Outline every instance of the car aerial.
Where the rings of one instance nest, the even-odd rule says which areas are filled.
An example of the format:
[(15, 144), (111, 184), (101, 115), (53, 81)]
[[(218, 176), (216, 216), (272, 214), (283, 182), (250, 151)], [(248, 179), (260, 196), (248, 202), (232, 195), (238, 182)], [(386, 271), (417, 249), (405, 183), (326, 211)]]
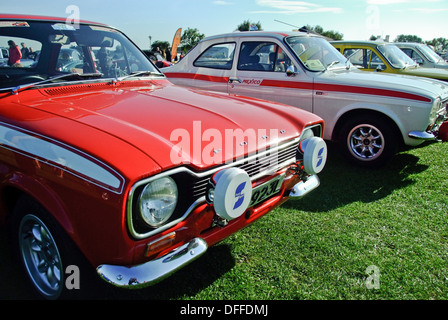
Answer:
[(331, 41), (332, 45), (336, 47), (353, 65), (363, 71), (388, 73), (429, 78), (436, 79), (444, 81), (448, 81), (448, 70), (436, 68), (429, 68), (421, 67), (398, 47), (393, 43), (378, 41), (346, 41), (340, 40), (338, 41)]
[[(320, 117), (297, 108), (253, 98), (232, 97), (222, 94), (175, 86), (157, 69), (137, 46), (119, 30), (103, 24), (81, 21), (75, 26), (62, 18), (1, 14), (0, 43), (13, 39), (31, 44), (40, 52), (37, 64), (29, 67), (0, 67), (0, 171), (1, 185), (0, 222), (10, 229), (13, 252), (17, 253), (34, 288), (45, 298), (54, 299), (81, 292), (66, 286), (65, 280), (75, 267), (82, 268), (84, 259), (94, 267), (98, 278), (120, 288), (138, 288), (158, 282), (205, 253), (208, 248), (263, 216), (292, 197), (303, 197), (320, 185), (318, 175), (326, 164), (327, 148), (323, 139), (324, 123)], [(78, 66), (72, 70), (59, 68), (58, 59), (67, 48), (79, 54)]]
[(370, 73), (359, 71), (324, 38), (317, 35), (300, 32), (254, 32), (239, 32), (209, 37), (201, 41), (176, 65), (163, 69), (166, 76), (174, 83), (180, 85), (224, 92), (234, 95), (250, 96), (284, 103), (318, 114), (325, 122), (325, 140), (340, 141), (340, 149), (348, 159), (359, 165), (373, 167), (382, 165), (392, 157), (400, 145), (416, 146), (428, 139), (434, 139), (440, 126), (446, 118), (448, 97), (448, 85), (439, 81), (414, 77), (401, 77), (379, 73)]
[(393, 43), (399, 48), (414, 61), (419, 65), (426, 68), (435, 68), (448, 69), (448, 63), (431, 48), (428, 45), (421, 43), (403, 42)]

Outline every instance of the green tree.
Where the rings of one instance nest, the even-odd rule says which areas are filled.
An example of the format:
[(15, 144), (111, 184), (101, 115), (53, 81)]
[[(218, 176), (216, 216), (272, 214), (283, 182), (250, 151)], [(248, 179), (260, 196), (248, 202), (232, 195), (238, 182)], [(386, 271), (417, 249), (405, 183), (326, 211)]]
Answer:
[(236, 30), (241, 31), (250, 31), (252, 26), (256, 27), (258, 31), (262, 31), (263, 30), (260, 22), (255, 23), (248, 20), (245, 21), (239, 25), (238, 26)]
[(328, 30), (323, 32), (322, 35), (328, 38), (330, 38), (334, 40), (343, 40), (343, 34), (332, 30)]
[(439, 53), (444, 53), (447, 51), (448, 45), (448, 39), (440, 37), (441, 38), (434, 38), (434, 39), (430, 41), (426, 41), (425, 43), (434, 47), (435, 51)]
[(325, 31), (320, 25), (317, 25), (313, 27), (309, 25), (308, 24), (305, 28), (308, 30), (321, 35), (325, 37), (329, 38), (333, 40), (342, 40), (344, 35), (343, 34), (336, 31), (330, 30)]
[(184, 53), (186, 53), (192, 49), (197, 43), (205, 37), (205, 35), (200, 33), (198, 29), (187, 28), (183, 33), (181, 39), (180, 45), (181, 49)]
[(160, 41), (158, 40), (151, 44), (151, 50), (153, 51), (158, 47), (162, 50), (164, 51), (168, 49), (170, 47), (170, 43), (167, 41)]
[(407, 35), (401, 34), (397, 36), (397, 38), (393, 41), (396, 42), (410, 42), (423, 43), (423, 39), (415, 35)]

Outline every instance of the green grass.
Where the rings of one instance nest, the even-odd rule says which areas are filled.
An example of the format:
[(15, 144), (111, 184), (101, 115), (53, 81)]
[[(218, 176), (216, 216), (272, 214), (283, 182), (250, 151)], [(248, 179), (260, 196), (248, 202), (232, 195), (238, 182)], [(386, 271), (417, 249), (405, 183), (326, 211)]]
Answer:
[[(397, 155), (390, 164), (380, 170), (366, 170), (350, 166), (339, 156), (334, 146), (330, 145), (329, 163), (321, 176), (321, 187), (303, 199), (291, 200), (245, 229), (232, 236), (213, 248), (202, 258), (157, 287), (168, 292), (163, 298), (179, 299), (238, 300), (242, 299), (285, 300), (308, 299), (317, 300), (330, 299), (371, 300), (448, 299), (448, 143), (431, 143), (419, 148), (404, 151)], [(365, 271), (370, 266), (376, 266), (379, 271), (379, 288), (368, 289), (366, 283), (370, 274)]]
[[(184, 300), (415, 300), (446, 300), (448, 296), (448, 143), (430, 143), (421, 147), (400, 152), (386, 167), (379, 170), (366, 170), (348, 165), (339, 155), (334, 145), (330, 145), (330, 156), (324, 172), (320, 174), (321, 186), (311, 194), (302, 199), (291, 200), (246, 228), (210, 249), (204, 256), (159, 284), (143, 290), (115, 290), (108, 286), (98, 295), (99, 299), (109, 298), (154, 300), (159, 299)], [(379, 289), (368, 289), (366, 283), (369, 274), (365, 270), (370, 266), (376, 266), (379, 271)], [(14, 284), (9, 288), (16, 288), (17, 280), (11, 279)]]

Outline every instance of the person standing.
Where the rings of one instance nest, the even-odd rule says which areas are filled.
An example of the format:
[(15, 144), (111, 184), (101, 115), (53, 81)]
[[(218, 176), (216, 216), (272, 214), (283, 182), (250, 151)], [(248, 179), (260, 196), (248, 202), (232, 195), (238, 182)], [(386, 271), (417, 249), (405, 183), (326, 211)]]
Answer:
[(166, 60), (171, 63), (172, 62), (171, 49), (168, 47), (165, 51), (166, 56)]
[(9, 52), (8, 65), (11, 66), (20, 66), (20, 59), (23, 57), (19, 48), (15, 43), (14, 41), (10, 40), (8, 42), (9, 48)]
[(27, 48), (25, 43), (23, 41), (21, 44), (22, 48), (21, 50), (22, 58), (27, 59), (25, 58), (29, 58), (28, 56), (30, 52), (29, 48)]

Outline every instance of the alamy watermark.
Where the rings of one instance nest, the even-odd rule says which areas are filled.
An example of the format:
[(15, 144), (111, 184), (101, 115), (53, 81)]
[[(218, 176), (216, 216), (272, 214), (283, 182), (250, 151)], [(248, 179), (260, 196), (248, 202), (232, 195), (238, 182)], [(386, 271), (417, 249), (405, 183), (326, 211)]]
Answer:
[(371, 265), (367, 267), (366, 272), (369, 276), (367, 278), (365, 283), (368, 290), (376, 289), (380, 289), (380, 270), (377, 266), (373, 265)]
[(381, 19), (380, 10), (379, 6), (375, 5), (369, 5), (366, 9), (366, 13), (367, 17), (366, 18), (366, 27), (368, 30), (377, 31), (380, 29), (380, 23)]
[(66, 19), (66, 24), (72, 27), (72, 28), (79, 29), (80, 23), (80, 10), (78, 6), (74, 5), (70, 5), (66, 7), (66, 11), (65, 11), (68, 15)]
[[(255, 151), (259, 154), (264, 153), (268, 147), (273, 150), (277, 147), (279, 138), (282, 133), (279, 129), (250, 129), (243, 130), (239, 128), (220, 130), (212, 127), (204, 130), (202, 121), (193, 121), (191, 130), (180, 128), (171, 131), (170, 140), (174, 145), (171, 150), (170, 155), (171, 162), (176, 165), (183, 164), (189, 164), (196, 160), (206, 165), (216, 165), (224, 163), (228, 164), (236, 160), (232, 155), (241, 154), (245, 154), (249, 150)], [(277, 154), (274, 150), (268, 160), (270, 165), (274, 165), (278, 163)]]
[(65, 285), (68, 290), (79, 290), (80, 288), (80, 271), (78, 266), (74, 265), (68, 265), (65, 271), (66, 275)]

